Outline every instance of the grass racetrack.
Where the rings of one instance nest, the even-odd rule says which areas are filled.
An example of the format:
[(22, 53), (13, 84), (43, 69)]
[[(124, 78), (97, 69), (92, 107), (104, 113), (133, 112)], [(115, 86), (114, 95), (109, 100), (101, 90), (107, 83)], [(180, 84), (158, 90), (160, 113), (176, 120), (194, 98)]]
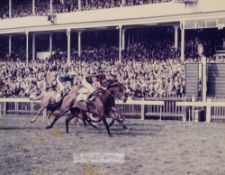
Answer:
[[(130, 130), (123, 130), (116, 122), (111, 128), (113, 137), (109, 138), (105, 129), (102, 123), (95, 129), (90, 126), (84, 127), (80, 121), (80, 126), (75, 126), (73, 121), (70, 122), (70, 133), (66, 135), (65, 131), (64, 118), (60, 119), (53, 129), (49, 130), (45, 130), (46, 122), (40, 117), (36, 123), (30, 124), (31, 117), (21, 116), (7, 116), (0, 119), (0, 175), (134, 175), (225, 175), (225, 127), (224, 123), (184, 123), (180, 121), (163, 121), (147, 120), (143, 121), (135, 119), (127, 119), (126, 123)], [(125, 163), (73, 163), (73, 154), (80, 153), (88, 153), (86, 152), (111, 153), (125, 153)]]

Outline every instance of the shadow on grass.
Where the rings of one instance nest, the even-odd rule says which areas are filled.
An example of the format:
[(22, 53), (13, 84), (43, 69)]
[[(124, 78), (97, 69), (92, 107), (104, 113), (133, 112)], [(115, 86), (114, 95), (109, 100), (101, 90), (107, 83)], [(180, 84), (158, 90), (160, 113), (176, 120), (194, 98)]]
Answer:
[(10, 127), (0, 127), (0, 130), (7, 130), (5, 131), (10, 130), (40, 130), (40, 128), (38, 127), (12, 127), (8, 126)]

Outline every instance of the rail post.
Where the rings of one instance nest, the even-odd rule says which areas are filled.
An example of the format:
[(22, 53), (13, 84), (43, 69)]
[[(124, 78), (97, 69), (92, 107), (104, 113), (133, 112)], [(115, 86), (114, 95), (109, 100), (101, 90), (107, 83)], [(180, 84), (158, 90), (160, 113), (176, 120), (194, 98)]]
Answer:
[[(191, 115), (192, 121), (195, 116), (195, 109), (194, 104), (191, 108)], [(195, 102), (195, 98), (196, 97), (192, 96), (192, 102)], [(190, 124), (190, 120), (191, 120), (189, 115), (189, 122)]]
[(141, 103), (141, 120), (144, 120), (145, 118), (145, 104), (143, 103)]
[(34, 113), (34, 102), (31, 102), (30, 105), (31, 114), (33, 115)]
[(159, 110), (160, 114), (160, 122), (162, 119), (162, 110), (163, 106), (158, 107), (160, 108), (160, 112)]
[(211, 99), (207, 99), (206, 110), (206, 122), (209, 123), (211, 122), (211, 107), (210, 102), (211, 104)]
[(0, 102), (0, 118), (2, 118), (2, 102)]
[(18, 102), (15, 102), (15, 113), (18, 114), (19, 114)]
[(6, 116), (7, 110), (7, 102), (3, 102), (3, 116)]

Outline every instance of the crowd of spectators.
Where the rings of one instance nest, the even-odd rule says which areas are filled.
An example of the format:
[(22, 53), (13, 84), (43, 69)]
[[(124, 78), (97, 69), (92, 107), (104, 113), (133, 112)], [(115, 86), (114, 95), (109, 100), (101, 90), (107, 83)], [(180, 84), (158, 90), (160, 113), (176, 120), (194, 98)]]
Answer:
[(125, 84), (130, 95), (134, 97), (160, 97), (180, 95), (184, 95), (184, 72), (182, 63), (173, 59), (168, 59), (163, 61), (162, 60), (136, 61), (125, 61), (121, 63), (118, 62), (102, 60), (101, 62), (97, 61), (89, 62), (78, 60), (69, 66), (66, 65), (64, 60), (58, 60), (42, 62), (35, 61), (26, 66), (25, 62), (18, 62), (13, 61), (5, 63), (1, 63), (0, 68), (1, 78), (6, 85), (1, 91), (1, 96), (8, 97), (27, 97), (34, 93), (37, 94), (43, 90), (43, 86), (50, 87), (56, 85), (56, 78), (58, 74), (63, 74), (67, 70), (76, 72), (75, 80), (78, 82), (87, 74), (91, 74), (96, 72), (103, 71), (107, 75), (117, 75), (118, 80)]
[(31, 0), (22, 0), (24, 1), (18, 0), (13, 0), (12, 3), (13, 1), (12, 6), (12, 18), (16, 18), (21, 17), (31, 16), (32, 14), (32, 5)]
[[(6, 84), (5, 88), (1, 89), (1, 95), (5, 97), (9, 97), (13, 96), (18, 97), (28, 97), (33, 93), (37, 94), (43, 90), (43, 86), (50, 87), (56, 85), (56, 78), (58, 74), (62, 74), (67, 71), (72, 71), (76, 73), (75, 79), (78, 83), (87, 74), (91, 74), (97, 72), (102, 71), (107, 75), (116, 75), (118, 80), (123, 83), (124, 83), (131, 97), (156, 97), (183, 96), (184, 94), (185, 81), (184, 72), (184, 66), (182, 62), (178, 60), (178, 56), (169, 49), (169, 43), (167, 47), (159, 47), (163, 56), (158, 55), (159, 50), (155, 50), (154, 44), (158, 45), (154, 40), (153, 43), (137, 42), (131, 43), (126, 49), (123, 54), (123, 60), (120, 64), (118, 60), (118, 47), (113, 43), (98, 43), (97, 45), (93, 41), (92, 45), (84, 45), (83, 48), (81, 57), (77, 57), (77, 51), (73, 48), (71, 56), (72, 63), (69, 67), (66, 63), (66, 51), (62, 49), (54, 47), (52, 58), (46, 61), (37, 61), (30, 62), (28, 66), (26, 66), (25, 61), (13, 61), (1, 62), (0, 69), (1, 78)], [(19, 56), (13, 55), (14, 58), (25, 57), (21, 55)], [(170, 54), (166, 52), (172, 52)]]
[[(171, 0), (125, 0), (123, 5), (123, 0), (103, 0), (99, 1), (95, 0), (81, 0), (81, 10), (89, 10), (104, 9), (117, 7), (124, 6), (133, 6), (151, 4), (169, 2), (173, 1)], [(25, 1), (17, 0), (13, 0), (12, 3), (12, 18), (23, 17), (32, 15), (32, 0), (23, 0)], [(60, 13), (73, 12), (78, 11), (78, 0), (65, 0), (64, 3), (62, 1), (58, 0), (53, 0), (53, 13)], [(46, 15), (48, 15), (50, 11), (50, 6), (49, 1), (45, 0), (35, 0), (35, 15), (41, 16)], [(8, 1), (1, 1), (0, 4), (0, 19), (4, 19), (9, 17), (9, 5)]]
[(9, 17), (9, 3), (6, 1), (0, 1), (0, 19), (4, 19)]
[[(108, 75), (116, 75), (118, 80), (125, 84), (131, 97), (151, 97), (156, 98), (161, 97), (180, 96), (184, 96), (185, 92), (185, 68), (184, 63), (180, 59), (180, 49), (174, 48), (173, 37), (169, 28), (167, 29), (158, 28), (153, 30), (160, 33), (160, 35), (150, 30), (142, 31), (143, 35), (136, 33), (139, 39), (132, 35), (131, 40), (128, 37), (126, 41), (126, 46), (122, 53), (122, 62), (119, 62), (118, 40), (116, 31), (100, 32), (105, 35), (101, 37), (96, 33), (86, 33), (82, 34), (82, 55), (78, 57), (77, 45), (71, 46), (71, 59), (72, 63), (69, 67), (66, 63), (67, 56), (66, 45), (66, 36), (62, 35), (53, 37), (53, 50), (51, 58), (45, 61), (36, 60), (29, 63), (28, 68), (25, 63), (25, 44), (21, 40), (19, 45), (14, 44), (11, 57), (6, 59), (1, 59), (0, 72), (1, 78), (6, 84), (5, 88), (0, 90), (2, 96), (7, 97), (13, 96), (26, 97), (35, 92), (36, 93), (43, 91), (43, 83), (47, 88), (56, 85), (56, 78), (58, 74), (62, 74), (69, 71), (76, 72), (76, 82), (80, 82), (85, 75), (101, 71)], [(199, 61), (197, 46), (200, 41), (195, 38), (187, 38), (186, 49), (186, 61)], [(225, 62), (225, 57), (214, 57), (207, 56), (208, 62)], [(37, 40), (37, 50), (42, 52), (43, 47), (48, 47)], [(206, 40), (201, 40), (207, 51), (210, 44), (205, 44)], [(127, 36), (133, 31), (127, 31)], [(149, 34), (150, 40), (147, 34)]]
[(54, 0), (53, 3), (53, 12), (56, 13), (62, 13), (73, 12), (78, 11), (78, 0), (71, 0), (65, 1), (64, 5), (60, 0)]
[(173, 0), (125, 0), (125, 6), (132, 6), (143, 5), (150, 4), (161, 3), (170, 2)]

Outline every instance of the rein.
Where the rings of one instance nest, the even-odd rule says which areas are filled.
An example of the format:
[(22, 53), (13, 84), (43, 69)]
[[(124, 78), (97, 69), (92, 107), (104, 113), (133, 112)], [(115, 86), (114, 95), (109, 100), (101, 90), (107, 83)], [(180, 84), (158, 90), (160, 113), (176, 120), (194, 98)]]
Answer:
[[(116, 99), (117, 99), (122, 102), (122, 100), (117, 97), (107, 90), (105, 90), (106, 92), (107, 93)], [(110, 84), (110, 88), (112, 88), (117, 85), (120, 85), (120, 82), (117, 82), (113, 83), (111, 86)]]

